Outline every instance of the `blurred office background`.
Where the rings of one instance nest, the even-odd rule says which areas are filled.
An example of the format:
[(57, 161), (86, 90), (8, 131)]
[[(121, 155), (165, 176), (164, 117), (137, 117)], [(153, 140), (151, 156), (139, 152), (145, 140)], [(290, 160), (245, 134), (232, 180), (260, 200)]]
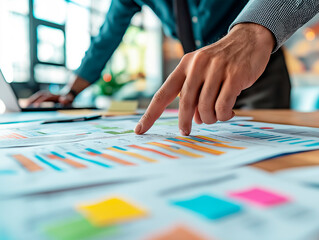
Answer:
[[(21, 98), (29, 97), (33, 93), (41, 89), (47, 89), (54, 93), (58, 92), (70, 78), (72, 73), (80, 64), (82, 58), (90, 43), (91, 38), (97, 35), (110, 5), (111, 0), (0, 0), (0, 67), (8, 81), (12, 84), (17, 95)], [(149, 99), (161, 85), (168, 75), (176, 66), (183, 54), (182, 48), (178, 42), (164, 36), (160, 22), (149, 8), (143, 8), (142, 12), (135, 15), (124, 37), (123, 42), (104, 69), (98, 82), (81, 95), (79, 100), (93, 102), (102, 97), (111, 97), (117, 99)], [(285, 53), (293, 85), (292, 94), (292, 108), (297, 110), (308, 111), (319, 109), (319, 16), (302, 28), (287, 42)]]

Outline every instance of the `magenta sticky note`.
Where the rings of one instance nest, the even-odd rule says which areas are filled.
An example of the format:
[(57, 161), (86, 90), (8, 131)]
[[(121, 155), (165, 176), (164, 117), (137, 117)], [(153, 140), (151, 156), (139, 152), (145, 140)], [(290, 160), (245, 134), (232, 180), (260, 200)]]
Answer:
[(254, 204), (265, 207), (273, 206), (283, 204), (289, 202), (290, 200), (289, 198), (283, 195), (274, 192), (269, 190), (263, 189), (259, 187), (250, 188), (250, 189), (234, 192), (232, 192), (228, 195), (231, 197), (248, 202)]

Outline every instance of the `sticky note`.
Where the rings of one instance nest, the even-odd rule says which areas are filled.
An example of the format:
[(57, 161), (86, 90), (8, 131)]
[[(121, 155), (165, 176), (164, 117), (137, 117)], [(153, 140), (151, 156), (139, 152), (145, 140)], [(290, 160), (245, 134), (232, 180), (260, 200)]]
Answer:
[(109, 108), (108, 109), (109, 112), (135, 112), (138, 106), (138, 101), (116, 101), (112, 100)]
[(93, 237), (99, 236), (108, 237), (112, 236), (117, 233), (116, 226), (101, 227), (97, 227), (93, 225), (86, 219), (81, 216), (78, 217), (74, 218), (55, 223), (45, 228), (45, 233), (51, 238), (57, 240), (79, 240), (90, 239)]
[(147, 238), (147, 240), (204, 240), (209, 239), (200, 235), (189, 228), (185, 226), (179, 225), (181, 226), (176, 226), (162, 233), (160, 233), (150, 237), (151, 238)]
[(271, 191), (256, 187), (242, 191), (234, 192), (233, 192), (229, 194), (231, 197), (248, 202), (248, 203), (257, 204), (257, 205), (265, 207), (278, 205), (283, 204), (290, 201), (288, 198), (282, 195), (275, 193)]
[(111, 198), (106, 200), (92, 204), (86, 205), (81, 205), (76, 208), (85, 216), (86, 216), (91, 223), (97, 226), (102, 226), (124, 222), (141, 218), (146, 216), (147, 212), (144, 210), (125, 200), (118, 198)]
[(185, 208), (203, 216), (211, 220), (217, 220), (230, 215), (237, 213), (241, 211), (241, 206), (237, 204), (218, 198), (208, 195), (202, 195), (195, 198), (190, 199), (181, 201), (178, 201), (172, 202), (176, 205)]

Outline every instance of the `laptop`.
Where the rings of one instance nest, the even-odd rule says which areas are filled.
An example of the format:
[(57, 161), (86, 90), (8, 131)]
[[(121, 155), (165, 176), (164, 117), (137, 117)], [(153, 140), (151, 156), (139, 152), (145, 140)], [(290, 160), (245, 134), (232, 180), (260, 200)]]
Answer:
[(4, 110), (7, 112), (22, 112), (43, 111), (53, 111), (62, 110), (83, 109), (97, 109), (94, 107), (84, 107), (62, 106), (59, 104), (55, 104), (54, 106), (50, 107), (28, 107), (24, 108), (20, 106), (18, 99), (15, 93), (10, 84), (6, 81), (1, 69), (0, 70), (0, 99), (4, 105), (6, 109)]

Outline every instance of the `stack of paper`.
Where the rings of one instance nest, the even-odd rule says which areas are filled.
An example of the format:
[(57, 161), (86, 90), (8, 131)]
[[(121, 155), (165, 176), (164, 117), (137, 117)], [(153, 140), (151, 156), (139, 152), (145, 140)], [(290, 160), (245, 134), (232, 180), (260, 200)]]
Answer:
[(220, 122), (213, 125), (193, 125), (192, 136), (184, 137), (179, 135), (176, 112), (167, 114), (157, 121), (152, 129), (146, 135), (135, 135), (133, 130), (140, 116), (106, 118), (84, 122), (50, 124), (46, 125), (36, 124), (0, 129), (0, 180), (1, 184), (0, 193), (0, 239), (7, 239), (264, 239), (309, 239), (316, 236), (319, 226), (319, 209), (316, 202), (319, 192), (251, 169), (239, 169), (238, 167), (284, 154), (319, 149), (319, 129), (253, 122), (240, 118), (225, 122)]

